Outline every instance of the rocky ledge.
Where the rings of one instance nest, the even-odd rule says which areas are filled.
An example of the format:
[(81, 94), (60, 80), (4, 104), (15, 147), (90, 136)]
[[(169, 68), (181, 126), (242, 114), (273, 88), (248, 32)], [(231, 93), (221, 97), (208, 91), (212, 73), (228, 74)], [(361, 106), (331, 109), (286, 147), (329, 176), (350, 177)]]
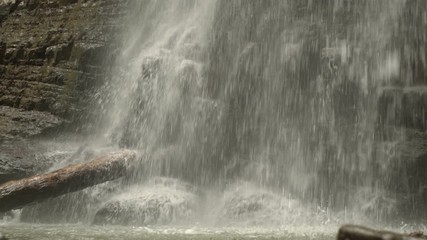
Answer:
[(5, 139), (12, 139), (18, 136), (23, 137), (29, 137), (41, 134), (50, 130), (52, 130), (64, 123), (63, 119), (56, 116), (47, 112), (33, 111), (27, 111), (20, 109), (4, 106), (0, 106), (0, 138)]
[(103, 82), (114, 59), (114, 51), (117, 47), (115, 39), (119, 34), (127, 0), (13, 0), (1, 0), (0, 5), (0, 114), (1, 121), (0, 130), (0, 138), (24, 137), (31, 135), (42, 133), (47, 129), (65, 123), (73, 124), (89, 118), (90, 98), (97, 87)]

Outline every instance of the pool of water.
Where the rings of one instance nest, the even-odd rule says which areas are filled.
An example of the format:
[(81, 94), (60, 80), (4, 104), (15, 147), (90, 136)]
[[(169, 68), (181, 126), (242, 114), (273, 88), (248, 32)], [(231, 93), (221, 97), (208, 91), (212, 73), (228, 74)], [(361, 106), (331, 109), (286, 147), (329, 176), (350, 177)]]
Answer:
[(276, 229), (238, 228), (206, 228), (196, 227), (192, 228), (154, 227), (128, 227), (106, 226), (101, 227), (77, 225), (50, 225), (16, 224), (8, 224), (6, 225), (0, 225), (0, 232), (5, 235), (8, 239), (18, 240), (35, 239), (53, 239), (57, 240), (66, 239), (112, 239), (116, 240), (139, 239), (205, 239), (213, 240), (220, 239), (275, 239), (298, 240), (307, 240), (311, 239), (322, 240), (333, 240), (336, 231), (331, 229), (311, 228)]

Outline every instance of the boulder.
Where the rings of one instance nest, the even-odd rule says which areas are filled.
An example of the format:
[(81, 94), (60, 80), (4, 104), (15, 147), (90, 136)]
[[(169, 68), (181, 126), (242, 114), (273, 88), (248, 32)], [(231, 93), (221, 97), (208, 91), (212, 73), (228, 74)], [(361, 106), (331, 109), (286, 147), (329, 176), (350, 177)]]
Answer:
[(298, 201), (289, 197), (278, 194), (256, 186), (256, 185), (244, 182), (238, 182), (226, 190), (219, 204), (215, 201), (215, 207), (211, 215), (216, 217), (214, 218), (219, 226), (231, 224), (239, 226), (267, 226), (294, 225), (298, 225), (304, 222), (308, 224), (312, 223), (316, 224), (327, 221), (324, 213), (318, 209), (314, 209), (309, 206), (304, 206)]
[(158, 178), (142, 186), (135, 186), (114, 197), (105, 203), (96, 213), (93, 222), (96, 225), (132, 225), (137, 226), (161, 224), (182, 223), (194, 218), (197, 200), (197, 196), (189, 189), (189, 185), (172, 179)]

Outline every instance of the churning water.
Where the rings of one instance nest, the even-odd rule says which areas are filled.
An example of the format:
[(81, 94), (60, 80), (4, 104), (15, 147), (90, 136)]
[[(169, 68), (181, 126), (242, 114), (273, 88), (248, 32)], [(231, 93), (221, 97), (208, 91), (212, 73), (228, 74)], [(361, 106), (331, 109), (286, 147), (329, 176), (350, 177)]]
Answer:
[[(424, 56), (416, 49), (425, 42), (424, 33), (416, 32), (427, 24), (424, 1), (410, 0), (207, 0), (142, 0), (131, 2), (126, 27), (122, 34), (122, 50), (109, 80), (96, 97), (99, 104), (96, 109), (101, 117), (97, 119), (100, 142), (141, 151), (141, 162), (132, 176), (43, 204), (23, 210), (21, 217), (31, 222), (55, 218), (42, 210), (48, 206), (57, 205), (63, 222), (88, 222), (96, 224), (142, 225), (199, 224), (206, 226), (263, 226), (336, 225), (348, 222), (401, 224), (404, 216), (423, 217), (414, 213), (425, 206), (421, 202), (424, 189), (409, 169), (419, 156), (426, 153), (419, 146), (426, 124), (399, 124), (405, 121), (405, 107), (401, 101), (407, 94), (423, 90), (417, 86), (423, 77)], [(77, 207), (66, 198), (79, 203)]]

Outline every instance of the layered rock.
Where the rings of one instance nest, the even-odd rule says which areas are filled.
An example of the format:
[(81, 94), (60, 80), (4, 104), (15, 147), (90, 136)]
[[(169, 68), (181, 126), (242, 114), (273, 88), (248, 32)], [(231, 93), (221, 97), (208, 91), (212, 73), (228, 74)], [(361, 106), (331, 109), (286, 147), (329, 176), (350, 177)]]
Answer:
[[(10, 112), (20, 111), (22, 115), (33, 115), (36, 121), (41, 121), (45, 118), (57, 118), (57, 121), (50, 121), (49, 127), (57, 126), (64, 122), (73, 123), (88, 117), (88, 98), (97, 86), (104, 81), (109, 67), (114, 60), (115, 39), (119, 30), (126, 1), (112, 1), (107, 0), (97, 1), (64, 1), (60, 0), (52, 1), (3, 1), (0, 6), (0, 106), (11, 106)], [(26, 123), (22, 121), (16, 121), (13, 114), (5, 114), (4, 118), (7, 126), (0, 129), (2, 135), (7, 135), (11, 137), (21, 134), (10, 129), (7, 123), (21, 125), (25, 128)], [(46, 127), (39, 126), (41, 131)], [(29, 129), (33, 123), (28, 123)]]
[(52, 114), (38, 111), (27, 111), (20, 109), (4, 106), (0, 106), (0, 138), (8, 139), (9, 138), (13, 138), (17, 136), (24, 137), (29, 137), (37, 135), (47, 131), (52, 128), (54, 128), (64, 122), (64, 120)]
[[(49, 134), (61, 135), (68, 130), (87, 129), (82, 123), (91, 117), (91, 106), (94, 91), (105, 81), (115, 57), (116, 39), (119, 34), (124, 14), (126, 10), (127, 1), (105, 0), (56, 0), (52, 1), (42, 0), (38, 1), (26, 0), (2, 0), (0, 4), (0, 150), (0, 183), (47, 170), (56, 160), (39, 158), (48, 149), (37, 142), (29, 139)], [(63, 155), (62, 161), (68, 157)]]

